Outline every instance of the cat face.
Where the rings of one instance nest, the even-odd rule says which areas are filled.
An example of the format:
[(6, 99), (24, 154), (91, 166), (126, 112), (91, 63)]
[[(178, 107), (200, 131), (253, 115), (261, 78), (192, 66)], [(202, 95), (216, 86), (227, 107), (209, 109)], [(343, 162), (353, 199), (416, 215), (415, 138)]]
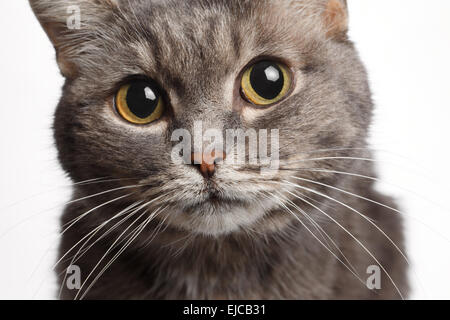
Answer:
[[(276, 211), (293, 198), (295, 176), (316, 181), (337, 181), (331, 171), (352, 165), (351, 161), (337, 161), (329, 158), (348, 155), (349, 149), (364, 147), (372, 107), (365, 72), (352, 45), (346, 38), (347, 25), (346, 2), (338, 0), (318, 0), (246, 1), (236, 0), (148, 1), (78, 0), (72, 2), (78, 10), (68, 11), (66, 1), (30, 0), (33, 8), (56, 48), (59, 67), (67, 80), (55, 119), (55, 136), (62, 165), (75, 181), (107, 177), (117, 180), (115, 187), (122, 188), (135, 201), (146, 202), (151, 210), (160, 209), (159, 219), (168, 225), (195, 233), (218, 235), (250, 228), (267, 232), (283, 228), (292, 218)], [(203, 140), (187, 155), (198, 163), (174, 163), (173, 151), (180, 141), (172, 139), (178, 129), (194, 137), (196, 133), (202, 135), (212, 128), (225, 136), (228, 130), (277, 132), (277, 141), (267, 137), (269, 150), (278, 141), (279, 169), (269, 174), (262, 174), (262, 165), (247, 162), (237, 165), (224, 160), (237, 152), (237, 143), (215, 151), (220, 157), (207, 164), (198, 146), (207, 147)], [(80, 28), (67, 28), (67, 21), (75, 11), (81, 18)], [(328, 169), (320, 171), (309, 171), (314, 168)], [(307, 189), (304, 194), (315, 198)]]

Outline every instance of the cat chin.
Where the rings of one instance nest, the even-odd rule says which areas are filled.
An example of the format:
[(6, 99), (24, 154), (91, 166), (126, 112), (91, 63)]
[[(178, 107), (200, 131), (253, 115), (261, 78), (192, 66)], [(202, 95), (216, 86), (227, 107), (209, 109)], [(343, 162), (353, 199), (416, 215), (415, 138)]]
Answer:
[(171, 212), (170, 216), (167, 220), (167, 223), (175, 227), (192, 233), (216, 237), (244, 231), (251, 228), (264, 218), (266, 214), (278, 206), (270, 200), (263, 200), (258, 203), (251, 203), (246, 204), (242, 203), (232, 205), (228, 204), (221, 205), (216, 203), (210, 203), (206, 202), (191, 208), (182, 207), (178, 208)]

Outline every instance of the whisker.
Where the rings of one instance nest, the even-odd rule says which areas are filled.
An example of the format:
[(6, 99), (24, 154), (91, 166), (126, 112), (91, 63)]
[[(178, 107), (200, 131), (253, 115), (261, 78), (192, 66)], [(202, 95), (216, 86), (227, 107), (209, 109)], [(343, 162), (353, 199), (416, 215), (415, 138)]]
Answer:
[[(409, 264), (410, 264), (408, 259), (401, 249), (398, 246), (386, 233), (369, 218), (357, 210), (350, 206), (342, 202), (322, 193), (315, 190), (298, 185), (285, 180), (283, 181), (291, 185), (313, 193), (323, 197), (327, 199), (337, 203), (345, 207), (353, 212), (357, 214), (365, 220), (367, 221), (381, 233), (396, 249), (402, 256), (409, 266)], [(291, 177), (294, 178), (296, 177)]]
[(312, 158), (299, 160), (291, 161), (281, 161), (280, 159), (280, 163), (287, 165), (300, 163), (307, 162), (319, 161), (328, 160), (349, 160), (358, 161), (371, 162), (375, 163), (378, 162), (382, 162), (375, 159), (359, 157), (319, 157), (315, 158)]
[(436, 230), (428, 224), (422, 220), (407, 213), (394, 208), (382, 203), (376, 201), (348, 191), (329, 185), (321, 183), (311, 180), (298, 177), (295, 179), (323, 186), (349, 195), (383, 207), (393, 212), (415, 220), (433, 232), (439, 235), (447, 241), (450, 242), (450, 239), (448, 238), (440, 232)]
[(2, 213), (3, 212), (8, 209), (22, 203), (23, 202), (28, 201), (35, 198), (39, 196), (55, 190), (63, 188), (67, 188), (79, 185), (91, 183), (98, 181), (102, 179), (106, 179), (107, 177), (103, 178), (100, 178), (90, 179), (75, 183), (64, 185), (58, 186), (46, 191), (41, 192), (31, 195), (27, 198), (20, 200), (9, 205), (1, 209)]
[(329, 253), (333, 255), (333, 257), (337, 259), (338, 263), (339, 262), (350, 272), (358, 279), (364, 284), (365, 284), (355, 272), (345, 263), (331, 250), (313, 233), (299, 217), (282, 202), (279, 198), (272, 194), (272, 193), (268, 192), (274, 199), (292, 215), (296, 220), (300, 222), (303, 227), (324, 247)]
[[(130, 206), (122, 211), (118, 214), (108, 220), (104, 222), (99, 226), (93, 230), (75, 245), (56, 263), (54, 267), (63, 260), (65, 256), (82, 242), (85, 238), (89, 237), (79, 249), (75, 255), (72, 258), (70, 265), (72, 265), (78, 261), (82, 257), (96, 244), (121, 225), (131, 218), (138, 212), (144, 208), (159, 200), (163, 197), (171, 194), (175, 192), (169, 192), (165, 194), (157, 197), (141, 205), (140, 204), (144, 201), (140, 201)], [(118, 218), (126, 214), (126, 217), (118, 222), (103, 234), (91, 244), (86, 248), (84, 248), (95, 235), (106, 225), (111, 221)], [(135, 209), (129, 214), (128, 214), (135, 206), (140, 206), (136, 209)], [(62, 285), (59, 291), (61, 296), (62, 290)], [(64, 276), (63, 285), (64, 284), (66, 275)]]
[[(139, 206), (136, 210), (131, 208), (132, 212), (128, 214), (131, 211), (126, 209), (122, 211), (123, 214), (120, 213), (114, 217), (103, 223), (98, 227), (92, 231), (82, 239), (74, 246), (62, 257), (59, 260), (54, 267), (55, 268), (57, 264), (61, 263), (65, 256), (77, 246), (89, 235), (89, 237), (82, 245), (71, 259), (69, 266), (75, 264), (83, 256), (99, 241), (108, 234), (114, 230), (132, 217), (145, 206)], [(118, 218), (119, 216), (126, 215), (125, 217), (118, 222), (107, 231), (94, 242), (85, 249), (84, 248), (95, 235), (108, 223), (114, 219)], [(63, 280), (61, 284), (59, 293), (59, 297), (61, 297), (64, 284), (65, 284), (67, 275), (66, 270), (64, 270), (58, 275), (61, 276), (65, 273)], [(128, 208), (133, 207), (129, 206)]]
[[(373, 177), (359, 174), (346, 172), (313, 168), (315, 169), (307, 169), (289, 170), (292, 171), (303, 171), (320, 172), (338, 174), (351, 176), (374, 181), (387, 184), (397, 188), (414, 195), (420, 199), (430, 203), (446, 211), (450, 211), (447, 209), (442, 207), (442, 206), (435, 202), (425, 198), (419, 194), (413, 191), (395, 184), (384, 181), (378, 178)], [(418, 222), (422, 225), (438, 235), (447, 241), (450, 242), (449, 238), (422, 220), (414, 216), (407, 213), (394, 208), (388, 206), (370, 199), (367, 199), (361, 196), (351, 194), (354, 196), (381, 206), (386, 208), (397, 213), (408, 217)], [(346, 193), (345, 191), (342, 192)]]
[(301, 213), (310, 220), (313, 225), (328, 239), (339, 252), (346, 261), (350, 267), (354, 270), (355, 273), (357, 273), (356, 269), (343, 252), (336, 243), (327, 233), (311, 216), (306, 213), (306, 211), (301, 208), (292, 201), (291, 200), (287, 198), (278, 191), (277, 192), (278, 194), (283, 197), (283, 199), (289, 203)]
[(347, 191), (343, 189), (332, 186), (327, 184), (304, 178), (299, 177), (295, 177), (296, 180), (307, 182), (325, 187), (334, 190), (338, 191), (343, 193), (374, 204), (378, 205), (396, 213), (406, 215), (406, 213), (404, 213), (395, 208), (389, 206), (385, 204), (379, 202), (348, 191)]
[(119, 221), (114, 225), (106, 231), (98, 238), (95, 241), (85, 248), (84, 247), (88, 244), (91, 239), (89, 239), (83, 244), (78, 253), (79, 255), (73, 257), (74, 259), (74, 263), (75, 263), (81, 259), (93, 246), (106, 237), (112, 232), (115, 230), (131, 218), (137, 213), (141, 210), (146, 207), (146, 205), (142, 205), (130, 213), (123, 219)]
[(10, 204), (5, 207), (0, 209), (3, 212), (24, 202), (26, 202), (38, 197), (60, 189), (71, 188), (78, 186), (82, 186), (105, 183), (116, 182), (131, 180), (138, 180), (141, 178), (127, 178), (107, 179), (110, 177), (104, 177), (100, 178), (90, 179), (84, 181), (76, 182), (69, 184), (57, 186), (47, 190), (31, 195), (28, 197)]
[(61, 233), (61, 235), (65, 234), (68, 230), (72, 228), (75, 224), (88, 215), (97, 210), (114, 202), (116, 202), (127, 197), (131, 196), (133, 193), (129, 194), (127, 194), (116, 198), (112, 200), (105, 202), (91, 209), (72, 220), (64, 225), (63, 226), (64, 228), (67, 224), (68, 225)]
[[(170, 225), (166, 224), (165, 224), (169, 216), (166, 216), (165, 218), (160, 221), (155, 229), (152, 233), (148, 238), (148, 239), (144, 241), (144, 247), (146, 247), (150, 245), (151, 243), (157, 236), (160, 232), (164, 232), (168, 227)], [(164, 207), (161, 211), (162, 211), (168, 207)], [(161, 228), (165, 225), (164, 229)]]
[[(111, 232), (118, 227), (117, 225), (113, 227), (113, 230), (110, 229), (92, 244), (87, 248), (83, 250), (85, 251), (80, 255), (79, 259), (80, 258), (94, 245), (99, 241), (105, 237)], [(172, 191), (158, 197), (145, 204), (140, 208), (137, 210), (141, 210), (144, 207), (148, 206), (154, 202), (166, 196), (174, 193), (174, 191)], [(123, 242), (127, 240), (128, 235), (116, 244), (116, 246), (120, 245)], [(166, 201), (169, 201), (173, 199), (173, 197), (171, 197), (166, 199)], [(167, 216), (162, 222), (163, 223), (167, 220)], [(122, 222), (121, 220), (120, 225), (125, 221)], [(128, 218), (124, 220), (128, 220)], [(78, 259), (74, 261), (76, 262)], [(135, 212), (132, 213), (135, 214)]]
[[(99, 231), (107, 224), (111, 221), (117, 218), (121, 215), (125, 213), (138, 204), (135, 203), (119, 213), (113, 217), (109, 219), (91, 231), (86, 235), (78, 242), (71, 248), (53, 265), (52, 270), (56, 268), (58, 264), (62, 262), (67, 255), (72, 251), (84, 240), (92, 234), (92, 236), (85, 242), (87, 242)], [(61, 297), (62, 290), (64, 283), (65, 283), (67, 274), (66, 274), (63, 279), (62, 284), (59, 291), (59, 297)], [(38, 266), (35, 269), (30, 277), (30, 282), (33, 277), (35, 272), (36, 272), (43, 260), (44, 259), (42, 259)], [(50, 250), (54, 249), (54, 245), (52, 244), (47, 250), (45, 254), (44, 253), (44, 258), (50, 251)], [(35, 292), (36, 295), (40, 288), (43, 283), (39, 286), (39, 287), (37, 292)], [(75, 261), (71, 260), (73, 261), (69, 264), (73, 266), (74, 262)], [(63, 271), (64, 274), (67, 271)], [(75, 258), (76, 254), (74, 257)], [(61, 275), (60, 273), (59, 276)]]
[(75, 297), (75, 301), (78, 297), (78, 296), (88, 280), (92, 276), (93, 272), (97, 269), (100, 264), (114, 247), (114, 246), (129, 229), (144, 216), (147, 212), (148, 211), (145, 211), (133, 221), (116, 239), (106, 252), (100, 259), (98, 262), (91, 271), (85, 280), (82, 284), (76, 296)]
[(337, 225), (346, 233), (360, 245), (363, 249), (380, 267), (387, 276), (395, 288), (402, 300), (405, 300), (403, 295), (402, 293), (390, 275), (385, 268), (373, 254), (367, 247), (340, 223), (338, 221), (328, 214), (321, 209), (310, 202), (291, 192), (287, 191), (288, 193), (302, 201), (308, 204), (326, 216), (333, 222)]
[[(154, 218), (161, 210), (161, 206), (153, 212), (142, 224), (138, 226), (137, 230), (134, 234), (132, 238), (122, 247), (108, 263), (99, 273), (94, 279), (89, 286), (85, 291), (83, 295), (81, 295), (80, 300), (84, 299), (84, 298), (92, 287), (109, 267), (113, 263), (117, 260), (117, 259), (129, 246), (142, 232), (145, 228)], [(82, 289), (81, 287), (80, 289), (75, 297), (75, 301)], [(95, 269), (93, 269), (88, 277), (90, 276)], [(148, 212), (145, 210), (144, 214)], [(84, 283), (88, 280), (87, 278)]]
[(31, 215), (20, 221), (14, 225), (2, 234), (0, 236), (0, 240), (1, 240), (12, 231), (35, 217), (40, 215), (44, 213), (52, 211), (61, 207), (76, 203), (103, 195), (115, 192), (116, 191), (124, 190), (133, 188), (142, 187), (146, 185), (136, 185), (134, 186), (127, 186), (113, 189), (101, 192), (88, 196), (69, 201), (51, 208), (49, 209), (44, 210)]
[(52, 268), (53, 269), (55, 269), (59, 263), (61, 263), (67, 255), (71, 252), (78, 246), (87, 238), (93, 236), (105, 226), (112, 221), (120, 217), (125, 214), (126, 214), (132, 209), (142, 203), (144, 201), (139, 201), (141, 202), (136, 202), (112, 217), (91, 231), (87, 234), (73, 246), (56, 262)]

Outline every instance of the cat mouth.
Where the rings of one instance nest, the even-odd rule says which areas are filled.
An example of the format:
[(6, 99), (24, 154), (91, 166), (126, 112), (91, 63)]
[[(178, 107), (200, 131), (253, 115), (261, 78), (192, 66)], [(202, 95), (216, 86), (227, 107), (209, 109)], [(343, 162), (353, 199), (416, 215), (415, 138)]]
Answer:
[(207, 196), (204, 202), (212, 205), (219, 206), (228, 205), (232, 205), (243, 204), (244, 202), (243, 200), (239, 199), (231, 199), (227, 198), (216, 192), (210, 192)]
[(196, 211), (200, 209), (212, 209), (216, 212), (221, 212), (225, 209), (231, 210), (232, 208), (239, 207), (245, 207), (248, 203), (246, 200), (228, 196), (216, 190), (211, 190), (209, 191), (205, 191), (199, 199), (192, 203), (184, 203), (183, 206), (185, 210), (192, 211)]

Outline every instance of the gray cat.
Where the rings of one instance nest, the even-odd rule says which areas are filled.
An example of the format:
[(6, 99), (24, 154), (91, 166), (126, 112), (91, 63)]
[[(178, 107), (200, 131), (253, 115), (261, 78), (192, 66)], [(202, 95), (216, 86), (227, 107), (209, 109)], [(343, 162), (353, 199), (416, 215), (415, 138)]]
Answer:
[[(58, 272), (61, 285), (60, 296), (65, 299), (398, 299), (408, 297), (407, 265), (401, 219), (392, 200), (374, 190), (375, 175), (367, 140), (373, 106), (365, 70), (352, 43), (347, 37), (348, 17), (346, 0), (29, 0), (33, 9), (56, 49), (58, 65), (66, 80), (54, 120), (54, 134), (61, 164), (75, 184), (73, 199), (64, 210)], [(230, 130), (268, 130), (268, 149), (279, 143), (277, 169), (264, 174), (262, 162), (250, 162), (250, 147), (244, 145), (245, 162), (238, 164), (225, 161), (235, 155), (239, 143), (221, 150), (217, 147), (210, 153), (198, 148), (180, 150), (179, 157), (193, 161), (175, 162), (173, 149), (182, 141), (190, 146), (192, 141), (172, 139), (177, 129), (193, 135), (200, 122), (200, 134), (213, 128), (224, 134)], [(73, 282), (74, 270), (79, 272), (79, 283)]]

